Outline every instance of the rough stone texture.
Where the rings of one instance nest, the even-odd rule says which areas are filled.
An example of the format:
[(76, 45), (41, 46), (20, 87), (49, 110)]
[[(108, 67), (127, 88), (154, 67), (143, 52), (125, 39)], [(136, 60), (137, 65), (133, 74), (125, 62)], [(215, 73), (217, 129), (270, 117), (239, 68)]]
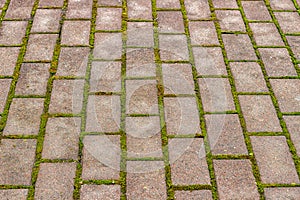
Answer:
[(6, 104), (7, 97), (9, 92), (11, 81), (11, 79), (0, 79), (0, 113), (2, 113)]
[(239, 120), (238, 115), (222, 115), (216, 114), (218, 115), (205, 115), (207, 131), (208, 137), (210, 144), (211, 149), (213, 154), (249, 154), (246, 147), (242, 130)]
[(291, 48), (297, 60), (300, 60), (300, 37), (298, 36), (286, 36), (286, 37)]
[(198, 79), (200, 90), (200, 94), (201, 94), (204, 111), (211, 112), (227, 111), (231, 110), (235, 110), (235, 106), (234, 104), (230, 86), (229, 81), (226, 79), (214, 78), (200, 78), (202, 79)]
[(59, 21), (61, 17), (61, 10), (55, 9), (38, 9), (36, 12), (34, 19), (33, 24), (31, 31), (32, 32), (57, 32), (59, 29)]
[(122, 17), (121, 19), (122, 13), (122, 9), (120, 8), (98, 8), (97, 11), (96, 25), (96, 29), (101, 30), (119, 30), (121, 29)]
[(84, 80), (55, 80), (53, 83), (52, 93), (51, 96), (49, 109), (49, 113), (72, 113), (76, 114), (80, 113), (82, 108), (83, 94)]
[(1, 139), (0, 154), (1, 152), (0, 163), (0, 184), (3, 185), (7, 184), (8, 185), (31, 185), (31, 173), (34, 162), (35, 156), (36, 140), (29, 139), (25, 140), (21, 139)]
[(28, 0), (24, 1), (16, 0), (11, 0), (9, 6), (9, 7), (6, 13), (5, 18), (14, 19), (28, 19), (31, 17), (31, 13), (35, 0)]
[(213, 200), (211, 191), (207, 190), (194, 190), (192, 191), (175, 191), (175, 199), (178, 200), (187, 200), (185, 199), (194, 200), (200, 200), (198, 199), (205, 200)]
[(35, 199), (64, 199), (69, 200), (73, 199), (73, 187), (75, 175), (76, 167), (76, 163), (41, 163), (39, 172), (36, 184), (35, 195)]
[(206, 1), (199, 1), (189, 0), (185, 0), (185, 6), (187, 14), (188, 19), (192, 20), (197, 19), (206, 19), (211, 17), (211, 14), (208, 2)]
[(254, 155), (256, 159), (261, 177), (262, 183), (280, 183), (284, 184), (299, 183), (299, 179), (297, 174), (293, 160), (284, 136), (265, 136), (259, 137), (254, 135), (251, 139)]
[(120, 191), (120, 186), (118, 185), (84, 185), (81, 187), (80, 194), (81, 194), (80, 197), (82, 200), (89, 200), (93, 199), (94, 200), (119, 200), (121, 192)]
[(171, 97), (173, 98), (164, 98), (165, 117), (166, 123), (167, 134), (172, 135), (177, 134), (181, 135), (192, 134), (200, 133), (201, 132), (200, 127), (199, 116), (196, 101), (196, 99), (192, 97), (181, 97), (175, 98)]
[(122, 1), (118, 0), (98, 0), (98, 5), (105, 6), (122, 6)]
[(47, 6), (54, 7), (52, 6), (58, 7), (62, 7), (64, 3), (64, 0), (40, 0), (39, 3), (39, 7), (49, 7)]
[(165, 175), (164, 166), (162, 161), (127, 161), (127, 177), (126, 181), (127, 191), (127, 199), (167, 199), (166, 190)]
[(143, 47), (152, 47), (154, 46), (153, 33), (153, 23), (151, 22), (128, 22), (127, 27), (127, 44), (128, 46)]
[(194, 45), (219, 45), (219, 41), (218, 41), (216, 29), (213, 22), (211, 21), (191, 21), (189, 24), (190, 35), (191, 39), (191, 44)]
[(20, 48), (18, 47), (2, 47), (4, 48), (0, 48), (0, 75), (4, 75), (9, 76), (13, 75), (13, 74), (17, 61)]
[(160, 51), (161, 60), (177, 60), (175, 61), (189, 60), (189, 56), (188, 52), (186, 36), (184, 35), (159, 35), (159, 39)]
[(93, 0), (69, 0), (68, 3), (68, 8), (66, 14), (66, 18), (70, 19), (79, 18), (90, 19), (92, 16), (92, 8)]
[(27, 26), (27, 22), (25, 21), (3, 21), (0, 30), (0, 44), (5, 45), (15, 45), (22, 44), (22, 40), (25, 35), (26, 28)]
[(242, 95), (238, 97), (241, 105), (242, 112), (246, 122), (247, 131), (252, 132), (280, 132), (282, 131), (277, 117), (276, 112), (270, 97), (270, 96), (263, 95), (265, 96), (258, 96)]
[(59, 76), (85, 76), (87, 64), (87, 61), (89, 53), (89, 48), (82, 47), (77, 48), (71, 47), (62, 47), (61, 50), (58, 63), (58, 67), (56, 75)]
[(157, 13), (159, 31), (162, 33), (184, 33), (184, 29), (183, 18), (182, 13), (179, 11), (161, 11)]
[(281, 112), (300, 112), (300, 80), (298, 79), (272, 79), (270, 81), (280, 108)]
[(268, 89), (265, 82), (261, 68), (259, 64), (255, 62), (239, 63), (241, 62), (232, 62), (231, 61), (230, 66), (235, 82), (236, 90), (239, 92), (268, 92)]
[(6, 1), (7, 0), (0, 0), (0, 8), (1, 8), (5, 5)]
[(25, 57), (24, 59), (28, 61), (28, 60), (32, 61), (33, 60), (40, 60), (51, 61), (52, 59), (52, 55), (53, 55), (56, 42), (58, 35), (56, 34), (31, 34), (29, 37), (29, 39), (26, 52)]
[(95, 33), (95, 47), (93, 51), (93, 54), (94, 58), (100, 59), (111, 60), (117, 59), (121, 59), (122, 53), (122, 37), (121, 33)]
[(4, 200), (26, 200), (27, 198), (28, 190), (26, 189), (7, 189), (3, 190), (0, 190), (0, 198)]
[(227, 1), (221, 0), (214, 0), (212, 1), (215, 8), (238, 8), (238, 6), (235, 0), (225, 0)]
[(47, 83), (47, 81), (49, 77), (49, 72), (50, 64), (34, 63), (25, 63), (21, 65), (20, 75), (17, 84), (15, 92), (16, 95), (45, 95), (46, 91)]
[(275, 10), (295, 10), (295, 7), (292, 1), (286, 0), (270, 0), (270, 4), (272, 9)]
[(44, 101), (44, 99), (40, 98), (14, 98), (10, 107), (7, 121), (6, 126), (3, 132), (5, 136), (6, 135), (37, 135), (39, 131), (40, 122), (40, 118), (43, 111)]
[(138, 0), (132, 0), (128, 2), (127, 1), (128, 14), (128, 18), (131, 19), (139, 19), (148, 20), (152, 20), (152, 9), (151, 0), (146, 0), (142, 1)]
[(292, 141), (296, 149), (298, 157), (300, 154), (300, 138), (299, 134), (300, 130), (300, 123), (299, 125), (300, 116), (283, 116), (285, 123), (286, 121), (287, 128), (290, 134), (291, 138)]
[(245, 31), (245, 25), (241, 15), (240, 11), (230, 10), (217, 10), (216, 13), (216, 15), (218, 19), (222, 30), (225, 31)]
[(162, 67), (163, 76), (164, 92), (166, 94), (195, 94), (194, 89), (194, 82), (192, 72), (192, 66), (189, 64), (163, 64)]
[(83, 151), (82, 168), (83, 166), (82, 177), (85, 180), (114, 180), (119, 179), (120, 161), (120, 136), (111, 136), (105, 135), (99, 136), (93, 135), (95, 136), (85, 136), (83, 142), (84, 146)]
[(217, 180), (219, 198), (222, 199), (259, 199), (259, 194), (256, 186), (254, 177), (252, 173), (252, 169), (251, 164), (249, 160), (213, 160), (216, 177), (216, 182)]
[(227, 53), (228, 59), (233, 60), (255, 60), (257, 59), (249, 37), (247, 36), (249, 35), (241, 34), (224, 34), (222, 35), (225, 47)]
[(261, 1), (242, 1), (242, 6), (244, 10), (246, 17), (249, 20), (257, 20), (262, 21), (271, 20), (271, 17), (265, 4)]
[(67, 45), (89, 45), (90, 25), (90, 21), (65, 21), (63, 25), (62, 32), (62, 36), (61, 43)]
[(250, 27), (253, 32), (255, 41), (258, 46), (284, 46), (284, 44), (278, 31), (276, 27), (273, 23), (250, 23)]
[(174, 139), (170, 139), (168, 147), (169, 149), (169, 156), (171, 167), (171, 176), (173, 184), (178, 185), (206, 184), (210, 184), (210, 179), (207, 165), (205, 157), (205, 151), (203, 141), (203, 139), (197, 138), (178, 138)]
[(127, 152), (129, 157), (162, 157), (161, 131), (160, 124), (160, 120), (158, 116), (151, 116), (149, 117), (127, 117), (126, 120), (127, 147)]
[(221, 48), (217, 47), (194, 47), (193, 50), (194, 58), (197, 71), (199, 75), (227, 75), (226, 66), (223, 57)]
[(80, 127), (81, 123), (80, 118), (75, 118), (60, 117), (56, 118), (49, 118), (46, 127), (46, 132), (44, 140), (44, 144), (43, 148), (42, 157), (48, 159), (72, 159), (76, 160), (78, 155), (78, 146), (80, 131)]
[(128, 114), (158, 114), (158, 105), (157, 90), (156, 81), (154, 80), (127, 80), (126, 83), (126, 110)]
[(281, 187), (283, 188), (278, 187), (276, 188), (266, 188), (265, 187), (264, 192), (266, 199), (266, 200), (270, 200), (274, 199), (283, 200), (288, 199), (295, 200), (300, 198), (300, 191), (299, 187)]
[(118, 96), (89, 96), (87, 108), (87, 118), (86, 131), (89, 132), (118, 132), (120, 127), (120, 119), (121, 115), (120, 110), (121, 112), (120, 105), (120, 97)]
[(296, 12), (274, 12), (275, 16), (278, 21), (280, 26), (284, 33), (299, 33), (300, 31), (300, 26), (299, 28), (300, 21), (300, 17), (298, 13)]
[(177, 0), (157, 0), (156, 3), (156, 7), (159, 8), (169, 8), (176, 9), (180, 9), (180, 2)]
[(90, 91), (93, 92), (101, 91), (102, 92), (120, 92), (121, 90), (121, 62), (93, 62), (92, 65), (90, 81)]
[(288, 52), (287, 49), (283, 48), (260, 48), (259, 51), (266, 69), (268, 76), (296, 76), (297, 74)]

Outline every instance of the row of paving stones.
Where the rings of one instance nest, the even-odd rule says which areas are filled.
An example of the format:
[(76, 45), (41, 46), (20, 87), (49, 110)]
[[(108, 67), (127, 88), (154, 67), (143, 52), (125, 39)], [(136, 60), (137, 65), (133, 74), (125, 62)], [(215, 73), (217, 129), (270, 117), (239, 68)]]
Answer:
[(172, 199), (241, 199), (245, 198), (258, 199), (299, 198), (298, 158), (300, 150), (299, 128), (299, 31), (299, 2), (287, 0), (275, 1), (205, 1), (185, 0), (151, 1), (127, 0), (127, 5), (118, 0), (80, 1), (31, 1), (21, 2), (12, 0), (1, 2), (3, 20), (0, 35), (1, 129), (0, 195), (2, 199), (70, 199), (118, 199), (125, 196), (129, 199)]

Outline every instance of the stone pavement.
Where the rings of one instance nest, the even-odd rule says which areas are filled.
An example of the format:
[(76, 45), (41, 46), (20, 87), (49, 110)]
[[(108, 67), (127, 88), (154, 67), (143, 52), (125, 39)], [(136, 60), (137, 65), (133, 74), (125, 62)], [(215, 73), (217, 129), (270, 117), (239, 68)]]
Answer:
[(0, 200), (47, 199), (78, 199), (89, 200), (134, 199), (158, 199), (198, 200), (211, 199), (244, 199), (297, 200), (300, 196), (300, 0), (107, 0), (0, 0), (1, 15), (0, 30)]

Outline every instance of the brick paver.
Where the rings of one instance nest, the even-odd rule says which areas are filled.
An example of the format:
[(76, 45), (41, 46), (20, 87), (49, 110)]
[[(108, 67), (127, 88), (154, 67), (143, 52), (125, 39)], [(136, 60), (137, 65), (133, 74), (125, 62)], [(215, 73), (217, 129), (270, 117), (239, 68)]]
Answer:
[(0, 199), (16, 200), (23, 199), (152, 199), (156, 200), (173, 199), (191, 200), (195, 199), (300, 199), (299, 169), (300, 141), (299, 133), (300, 71), (300, 0), (90, 0), (0, 0), (1, 15), (0, 20)]

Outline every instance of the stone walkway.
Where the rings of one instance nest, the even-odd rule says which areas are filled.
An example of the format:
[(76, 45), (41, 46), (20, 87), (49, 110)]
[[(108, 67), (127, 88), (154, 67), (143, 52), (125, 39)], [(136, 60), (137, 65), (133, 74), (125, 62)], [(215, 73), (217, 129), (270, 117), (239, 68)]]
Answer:
[(1, 15), (0, 28), (0, 200), (55, 199), (110, 200), (114, 199), (151, 200), (176, 199), (181, 200), (232, 199), (244, 199), (297, 200), (300, 196), (300, 0), (87, 0), (0, 0)]

